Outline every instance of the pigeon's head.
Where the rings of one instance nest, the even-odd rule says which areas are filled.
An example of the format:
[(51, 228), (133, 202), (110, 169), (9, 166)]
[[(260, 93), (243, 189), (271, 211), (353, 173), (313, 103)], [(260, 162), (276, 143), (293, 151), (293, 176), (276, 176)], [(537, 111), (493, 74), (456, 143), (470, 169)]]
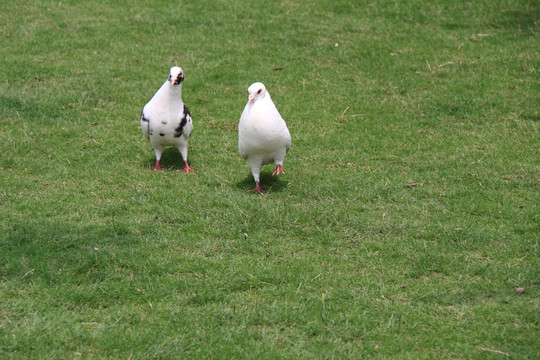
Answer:
[(170, 69), (170, 74), (168, 80), (169, 81), (171, 82), (171, 86), (182, 84), (184, 77), (183, 70), (179, 67), (175, 66)]
[(258, 82), (251, 84), (248, 88), (248, 92), (249, 94), (248, 99), (249, 103), (253, 103), (258, 100), (264, 98), (267, 93), (266, 89), (263, 83), (259, 82)]

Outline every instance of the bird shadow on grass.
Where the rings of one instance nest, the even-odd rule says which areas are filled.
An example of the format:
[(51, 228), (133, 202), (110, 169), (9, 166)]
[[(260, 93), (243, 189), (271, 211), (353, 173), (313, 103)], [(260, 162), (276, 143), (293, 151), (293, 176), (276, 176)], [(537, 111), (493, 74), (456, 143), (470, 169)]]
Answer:
[[(268, 172), (261, 172), (260, 177), (260, 185), (262, 189), (268, 191), (268, 193), (275, 192), (280, 192), (287, 188), (287, 181), (283, 180), (283, 176), (272, 176), (272, 174), (269, 170)], [(235, 187), (246, 192), (255, 188), (255, 183), (251, 173), (242, 180), (236, 183)]]
[[(184, 161), (182, 157), (177, 148), (173, 147), (166, 147), (163, 152), (160, 161), (161, 166), (166, 170), (181, 170), (184, 166)], [(155, 164), (156, 160), (155, 156), (151, 156), (145, 163), (146, 168), (153, 168)]]

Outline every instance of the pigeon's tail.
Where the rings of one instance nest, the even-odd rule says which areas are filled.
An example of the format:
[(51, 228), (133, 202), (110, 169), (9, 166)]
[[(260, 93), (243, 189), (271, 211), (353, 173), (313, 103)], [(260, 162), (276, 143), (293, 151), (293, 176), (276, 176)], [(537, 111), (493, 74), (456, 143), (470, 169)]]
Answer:
[(141, 114), (140, 123), (141, 125), (141, 129), (145, 138), (149, 139), (149, 119), (147, 119), (144, 115), (144, 110)]

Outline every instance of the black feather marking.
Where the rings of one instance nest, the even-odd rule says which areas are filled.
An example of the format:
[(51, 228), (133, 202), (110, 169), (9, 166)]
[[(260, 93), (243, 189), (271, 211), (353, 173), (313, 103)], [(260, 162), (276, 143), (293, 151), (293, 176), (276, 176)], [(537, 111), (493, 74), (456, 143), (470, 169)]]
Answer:
[(169, 122), (166, 121), (161, 121), (161, 124), (165, 125)]
[(141, 113), (141, 121), (145, 122), (149, 122), (149, 119), (145, 117), (144, 113), (142, 111)]
[(185, 126), (188, 120), (189, 117), (190, 119), (190, 113), (186, 105), (184, 103), (183, 111), (183, 115), (181, 119), (180, 120), (179, 126), (175, 129), (175, 132), (174, 137), (178, 138), (179, 137), (182, 135), (184, 126)]
[(184, 77), (181, 75), (179, 75), (175, 80), (173, 84), (175, 85), (182, 84), (184, 80)]
[(184, 115), (181, 120), (179, 125), (175, 130), (175, 132), (174, 137), (178, 138), (179, 137), (182, 135), (183, 131), (183, 127), (185, 126), (186, 122), (186, 118)]
[(163, 133), (159, 133), (160, 136), (165, 136), (165, 134)]
[(184, 114), (189, 116), (191, 115), (186, 105), (184, 103), (183, 106), (183, 110)]

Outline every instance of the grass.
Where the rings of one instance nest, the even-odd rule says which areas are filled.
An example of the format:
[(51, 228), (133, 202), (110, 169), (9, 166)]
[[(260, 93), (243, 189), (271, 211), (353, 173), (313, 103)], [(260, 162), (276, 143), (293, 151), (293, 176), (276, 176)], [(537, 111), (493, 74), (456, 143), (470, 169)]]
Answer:
[[(540, 11), (533, 1), (426, 1), (258, 2), (250, 1), (134, 2), (25, 1), (4, 3), (0, 19), (0, 122), (1, 126), (0, 185), (0, 349), (1, 358), (374, 358), (537, 358), (540, 311), (538, 237), (540, 84), (538, 80)], [(253, 186), (249, 167), (237, 152), (237, 122), (247, 98), (247, 86), (256, 81), (264, 82), (292, 132), (293, 146), (284, 163), (285, 176), (273, 179), (270, 166), (263, 169), (261, 185), (270, 191), (261, 197), (246, 191)], [(170, 170), (153, 173), (154, 153), (139, 130), (139, 112), (163, 81), (172, 65), (181, 65), (187, 74), (182, 93), (196, 123), (188, 157), (197, 174), (176, 173), (183, 164), (176, 149), (165, 151), (162, 164)]]

